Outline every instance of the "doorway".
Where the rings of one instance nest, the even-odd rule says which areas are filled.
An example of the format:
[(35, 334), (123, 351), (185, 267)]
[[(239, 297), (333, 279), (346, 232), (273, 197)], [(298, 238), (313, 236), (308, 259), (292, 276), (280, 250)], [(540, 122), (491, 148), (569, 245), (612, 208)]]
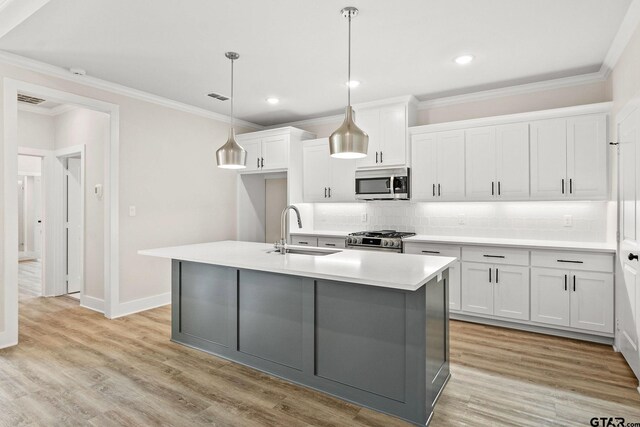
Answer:
[(82, 176), (82, 155), (74, 155), (63, 159), (64, 167), (64, 179), (63, 183), (64, 189), (64, 237), (65, 249), (63, 253), (65, 258), (66, 294), (75, 298), (80, 299), (84, 285), (83, 263), (84, 241), (83, 216), (84, 218), (83, 205), (84, 183)]

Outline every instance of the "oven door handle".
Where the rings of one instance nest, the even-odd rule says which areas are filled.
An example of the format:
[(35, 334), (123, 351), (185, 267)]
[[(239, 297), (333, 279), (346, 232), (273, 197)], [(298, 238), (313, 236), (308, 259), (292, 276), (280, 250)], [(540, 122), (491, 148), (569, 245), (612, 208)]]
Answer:
[(395, 184), (395, 175), (391, 175), (390, 178), (390, 194), (391, 196), (395, 196), (395, 192), (394, 188)]

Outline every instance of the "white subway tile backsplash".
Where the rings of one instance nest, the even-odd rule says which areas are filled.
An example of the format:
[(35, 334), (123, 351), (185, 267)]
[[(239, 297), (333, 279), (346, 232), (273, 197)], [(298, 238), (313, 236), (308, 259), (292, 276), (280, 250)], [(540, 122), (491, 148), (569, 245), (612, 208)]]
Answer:
[[(492, 237), (578, 241), (607, 241), (615, 231), (608, 229), (615, 225), (615, 218), (610, 217), (616, 213), (615, 202), (528, 202), (413, 203), (407, 202), (379, 202), (336, 204), (313, 204), (313, 221), (315, 230), (358, 231), (369, 229), (395, 229), (415, 232), (420, 234), (484, 237)], [(570, 214), (573, 218), (573, 225), (565, 228), (563, 217)], [(362, 223), (361, 219), (366, 212), (368, 221)], [(464, 224), (459, 223), (460, 216), (464, 217)]]

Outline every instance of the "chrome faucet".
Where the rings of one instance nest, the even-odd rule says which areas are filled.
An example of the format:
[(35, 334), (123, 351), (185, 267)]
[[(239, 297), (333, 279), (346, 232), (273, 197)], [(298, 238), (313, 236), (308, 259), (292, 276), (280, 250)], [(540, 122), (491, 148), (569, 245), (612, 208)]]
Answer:
[(302, 223), (300, 213), (297, 207), (293, 205), (288, 205), (290, 206), (285, 207), (281, 215), (281, 237), (279, 241), (274, 244), (274, 247), (279, 250), (281, 254), (286, 254), (286, 248), (287, 240), (286, 242), (288, 231), (288, 222), (286, 221), (289, 210), (293, 210), (296, 214), (297, 218), (298, 227), (302, 229)]

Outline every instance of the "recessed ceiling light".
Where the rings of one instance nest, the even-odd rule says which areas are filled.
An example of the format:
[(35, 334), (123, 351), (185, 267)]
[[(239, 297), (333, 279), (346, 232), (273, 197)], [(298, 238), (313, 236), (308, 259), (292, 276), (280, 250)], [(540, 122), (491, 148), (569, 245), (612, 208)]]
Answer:
[(466, 65), (470, 63), (474, 60), (474, 56), (469, 54), (464, 54), (466, 55), (461, 55), (457, 57), (456, 57), (454, 61), (459, 65)]
[(275, 97), (269, 97), (265, 99), (270, 104), (274, 105), (279, 103), (279, 99)]
[(346, 85), (351, 88), (355, 88), (359, 86), (360, 85), (360, 81), (355, 80), (351, 80), (347, 82)]

